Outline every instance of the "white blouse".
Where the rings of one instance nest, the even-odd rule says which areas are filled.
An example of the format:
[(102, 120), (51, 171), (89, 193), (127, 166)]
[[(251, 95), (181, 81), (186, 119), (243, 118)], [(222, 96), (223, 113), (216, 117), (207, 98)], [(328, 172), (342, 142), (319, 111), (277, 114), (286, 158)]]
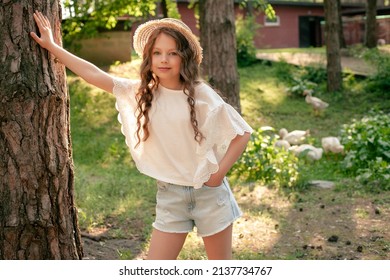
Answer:
[(158, 180), (174, 184), (201, 188), (204, 182), (208, 181), (211, 175), (218, 171), (218, 162), (223, 158), (232, 139), (247, 132), (251, 133), (252, 129), (234, 108), (225, 102), (211, 87), (204, 83), (197, 85), (195, 89), (195, 107), (198, 126), (205, 138), (200, 144), (194, 139), (194, 132), (190, 120), (190, 109), (187, 101), (187, 97), (182, 90), (171, 90), (159, 85), (154, 95), (149, 115), (149, 137), (145, 142), (141, 141), (136, 148), (137, 141), (136, 132), (137, 127), (135, 94), (140, 84), (140, 80), (132, 80), (120, 78), (114, 78), (114, 85), (113, 92), (116, 98), (116, 108), (119, 112), (118, 119), (122, 126), (122, 132), (126, 139), (126, 143), (130, 150), (133, 159), (140, 172)]

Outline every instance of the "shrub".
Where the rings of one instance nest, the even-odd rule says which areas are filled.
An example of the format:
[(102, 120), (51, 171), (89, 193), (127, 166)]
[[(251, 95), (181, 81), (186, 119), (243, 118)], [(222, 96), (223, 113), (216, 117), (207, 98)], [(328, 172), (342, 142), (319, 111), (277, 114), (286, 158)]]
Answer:
[(385, 97), (389, 95), (390, 81), (390, 54), (382, 52), (379, 49), (375, 48), (373, 49), (363, 49), (361, 52), (361, 57), (362, 57), (376, 67), (376, 73), (368, 78), (368, 82), (366, 87), (366, 91), (375, 93), (376, 94)]
[(319, 66), (306, 66), (305, 68), (304, 66), (301, 76), (302, 79), (307, 80), (314, 83), (318, 84), (322, 83), (327, 80), (327, 72), (326, 68)]
[(350, 124), (344, 125), (341, 131), (341, 141), (345, 148), (346, 155), (342, 163), (342, 167), (345, 172), (357, 176), (358, 181), (365, 183), (371, 181), (375, 181), (384, 189), (390, 189), (389, 181), (390, 177), (390, 168), (389, 164), (390, 158), (390, 114), (385, 114), (382, 112), (371, 111), (368, 116), (364, 117), (360, 120), (355, 120)]
[(288, 63), (285, 59), (281, 59), (277, 62), (273, 63), (272, 67), (274, 68), (275, 73), (275, 77), (280, 81), (286, 84), (286, 85), (290, 85), (294, 84), (294, 81), (293, 74), (298, 68), (293, 65)]
[(234, 177), (246, 182), (252, 182), (257, 181), (277, 187), (293, 187), (298, 177), (298, 164), (299, 159), (289, 152), (283, 149), (274, 148), (274, 143), (279, 137), (273, 133), (274, 129), (270, 127), (262, 127), (255, 131), (254, 131), (248, 144), (247, 148), (232, 169), (231, 174)]
[(289, 93), (293, 96), (302, 96), (304, 91), (307, 90), (314, 90), (319, 87), (318, 86), (317, 84), (305, 79), (297, 78), (293, 78), (293, 82), (291, 87), (289, 87), (286, 89), (287, 93)]
[(247, 17), (244, 19), (240, 16), (236, 21), (236, 31), (237, 53), (237, 62), (239, 66), (246, 66), (250, 65), (256, 61), (256, 48), (254, 44), (254, 38), (256, 30), (260, 26), (256, 22), (254, 17)]
[(309, 90), (314, 91), (319, 89), (319, 84), (326, 82), (326, 70), (320, 67), (316, 67), (305, 67), (297, 69), (291, 73), (290, 69), (290, 76), (286, 81), (288, 86), (286, 91), (293, 96), (301, 96), (305, 90)]

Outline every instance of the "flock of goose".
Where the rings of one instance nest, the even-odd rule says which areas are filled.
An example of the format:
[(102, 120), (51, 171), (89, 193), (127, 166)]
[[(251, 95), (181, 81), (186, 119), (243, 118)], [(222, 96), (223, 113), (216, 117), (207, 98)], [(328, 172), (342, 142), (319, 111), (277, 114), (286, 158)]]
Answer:
[[(338, 138), (331, 136), (321, 138), (321, 143), (322, 147), (316, 147), (312, 145), (305, 143), (305, 141), (310, 134), (310, 130), (296, 130), (289, 132), (286, 128), (282, 128), (279, 132), (279, 139), (275, 143), (275, 147), (280, 148), (286, 149), (292, 152), (298, 156), (304, 152), (306, 152), (306, 157), (311, 160), (317, 160), (321, 159), (324, 153), (344, 154), (344, 146), (340, 142)], [(325, 109), (330, 105), (318, 98), (312, 96), (312, 90), (306, 90), (302, 93), (304, 94), (306, 103), (310, 104), (314, 111), (315, 115), (318, 115)]]
[(340, 142), (338, 138), (333, 136), (323, 137), (321, 140), (322, 147), (316, 147), (312, 145), (305, 143), (305, 141), (310, 134), (310, 130), (296, 130), (289, 132), (285, 128), (281, 128), (279, 132), (280, 139), (275, 142), (275, 147), (284, 149), (288, 150), (292, 152), (298, 156), (303, 152), (307, 151), (306, 157), (311, 160), (317, 160), (322, 159), (323, 153), (344, 154), (344, 146)]

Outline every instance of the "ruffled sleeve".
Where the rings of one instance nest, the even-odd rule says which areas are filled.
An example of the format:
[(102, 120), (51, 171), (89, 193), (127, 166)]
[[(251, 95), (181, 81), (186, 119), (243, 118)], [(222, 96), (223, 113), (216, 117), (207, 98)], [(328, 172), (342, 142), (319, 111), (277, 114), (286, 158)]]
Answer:
[(218, 171), (218, 164), (225, 154), (232, 140), (238, 135), (243, 135), (245, 132), (252, 133), (253, 129), (248, 124), (232, 106), (224, 102), (223, 102), (208, 113), (204, 122), (199, 128), (206, 138), (197, 146), (197, 154), (199, 161), (198, 167), (194, 178), (195, 188), (200, 188), (204, 182), (208, 181), (211, 175), (212, 174)]
[(124, 135), (126, 139), (126, 143), (129, 147), (133, 155), (133, 148), (135, 144), (134, 130), (136, 126), (136, 121), (135, 112), (137, 104), (135, 98), (135, 93), (139, 86), (140, 82), (137, 80), (133, 80), (115, 77), (113, 80), (114, 83), (113, 92), (116, 98), (116, 102), (115, 106), (118, 112), (118, 120), (121, 125), (121, 131)]

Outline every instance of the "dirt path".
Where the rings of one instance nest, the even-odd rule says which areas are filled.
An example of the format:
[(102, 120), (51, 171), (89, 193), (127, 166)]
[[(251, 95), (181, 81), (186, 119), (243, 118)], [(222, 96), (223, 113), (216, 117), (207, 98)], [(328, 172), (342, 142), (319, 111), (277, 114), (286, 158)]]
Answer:
[[(326, 65), (326, 58), (324, 54), (310, 53), (292, 53), (288, 52), (268, 53), (259, 53), (257, 54), (257, 58), (262, 60), (277, 61), (284, 60), (289, 63), (296, 65), (302, 66), (317, 65)], [(343, 71), (347, 72), (351, 72), (357, 75), (367, 76), (375, 72), (375, 67), (360, 59), (352, 57), (343, 56), (341, 59), (341, 63)]]

